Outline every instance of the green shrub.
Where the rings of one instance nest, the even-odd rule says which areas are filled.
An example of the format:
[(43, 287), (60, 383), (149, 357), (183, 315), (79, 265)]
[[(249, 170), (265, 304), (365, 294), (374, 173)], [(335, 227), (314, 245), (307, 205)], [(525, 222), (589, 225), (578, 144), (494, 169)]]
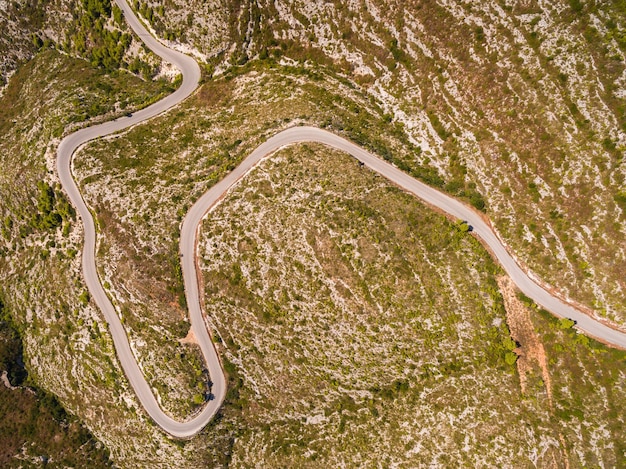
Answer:
[(514, 366), (518, 358), (518, 355), (513, 352), (507, 352), (505, 355), (505, 362), (509, 365)]

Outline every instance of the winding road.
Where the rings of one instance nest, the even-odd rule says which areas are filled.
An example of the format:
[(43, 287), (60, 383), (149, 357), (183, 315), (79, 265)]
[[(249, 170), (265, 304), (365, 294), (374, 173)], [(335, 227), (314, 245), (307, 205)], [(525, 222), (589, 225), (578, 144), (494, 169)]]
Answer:
[(130, 116), (80, 130), (64, 138), (58, 147), (57, 168), (61, 183), (84, 223), (84, 244), (82, 258), (82, 269), (89, 292), (108, 323), (120, 363), (140, 402), (152, 419), (165, 431), (175, 437), (186, 438), (197, 434), (212, 418), (219, 409), (225, 397), (226, 383), (221, 364), (202, 315), (196, 263), (196, 241), (202, 219), (210, 208), (220, 201), (229, 189), (255, 166), (260, 160), (285, 146), (301, 142), (318, 142), (348, 153), (398, 186), (453, 217), (467, 221), (522, 292), (558, 317), (566, 317), (575, 320), (580, 330), (610, 345), (626, 349), (626, 334), (606, 326), (561, 300), (536, 283), (523, 271), (479, 213), (455, 199), (422, 183), (351, 142), (327, 131), (311, 127), (294, 127), (278, 133), (259, 146), (236, 168), (204, 194), (191, 208), (183, 221), (180, 239), (180, 249), (184, 284), (191, 326), (204, 356), (212, 382), (212, 398), (198, 414), (183, 422), (175, 421), (161, 410), (132, 353), (125, 330), (99, 279), (95, 263), (96, 231), (93, 218), (81, 195), (73, 178), (71, 168), (72, 156), (77, 149), (88, 141), (118, 132), (138, 123), (145, 121), (175, 106), (191, 94), (198, 86), (200, 75), (199, 65), (190, 57), (167, 48), (150, 35), (136, 17), (125, 0), (115, 0), (122, 10), (129, 25), (151, 50), (180, 69), (183, 75), (182, 85), (177, 91), (158, 102)]

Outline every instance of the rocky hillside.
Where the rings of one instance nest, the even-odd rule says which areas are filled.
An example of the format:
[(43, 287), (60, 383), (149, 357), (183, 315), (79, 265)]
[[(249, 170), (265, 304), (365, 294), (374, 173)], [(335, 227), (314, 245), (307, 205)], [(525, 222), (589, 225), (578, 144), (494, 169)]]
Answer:
[[(165, 83), (145, 80), (156, 73), (156, 62), (134, 41), (111, 3), (93, 1), (70, 5), (31, 3), (32, 14), (19, 16), (20, 2), (0, 3), (5, 30), (19, 29), (14, 44), (4, 40), (6, 72), (17, 69), (0, 99), (1, 160), (0, 189), (0, 293), (23, 333), (25, 361), (33, 380), (54, 393), (107, 447), (116, 466), (131, 467), (262, 466), (266, 467), (483, 466), (624, 466), (625, 355), (577, 334), (570, 323), (557, 321), (514, 291), (483, 249), (461, 227), (437, 215), (339, 153), (314, 145), (289, 148), (263, 164), (234, 190), (207, 219), (200, 242), (206, 310), (229, 380), (229, 396), (218, 418), (191, 441), (172, 441), (147, 419), (121, 372), (104, 323), (85, 290), (80, 271), (81, 229), (56, 182), (54, 156), (59, 136), (102, 115), (110, 117), (145, 104), (169, 88)], [(91, 143), (76, 155), (74, 171), (86, 200), (97, 215), (100, 234), (98, 262), (104, 285), (122, 317), (137, 358), (165, 411), (181, 419), (194, 412), (205, 398), (203, 370), (186, 319), (177, 248), (179, 223), (190, 204), (270, 134), (300, 122), (330, 129), (366, 147), (415, 176), (484, 210), (524, 265), (599, 317), (626, 322), (626, 233), (625, 141), (624, 8), (621, 2), (388, 2), (174, 1), (133, 3), (135, 9), (164, 41), (205, 61), (205, 84), (181, 107), (113, 138)]]
[[(81, 228), (54, 175), (54, 156), (63, 130), (94, 122), (94, 113), (109, 118), (120, 115), (172, 90), (166, 83), (146, 83), (127, 73), (108, 74), (79, 59), (73, 59), (53, 50), (44, 50), (17, 71), (0, 99), (0, 108), (6, 111), (0, 116), (0, 161), (3, 169), (0, 175), (0, 279), (0, 295), (6, 307), (2, 316), (10, 314), (12, 323), (21, 334), (23, 356), (30, 382), (56, 395), (69, 414), (78, 416), (110, 448), (108, 438), (116, 433), (98, 433), (97, 428), (106, 428), (102, 421), (115, 422), (117, 432), (126, 427), (127, 444), (132, 448), (144, 447), (159, 434), (149, 440), (150, 431), (144, 428), (141, 436), (132, 437), (138, 414), (123, 404), (125, 396), (133, 401), (118, 364), (103, 320), (89, 302), (80, 271)], [(1, 382), (3, 393), (13, 392), (3, 403), (17, 402), (16, 407), (3, 407), (2, 418), (7, 427), (2, 427), (2, 448), (3, 467), (22, 467), (27, 464), (40, 464), (39, 457), (48, 458), (51, 464), (87, 464), (92, 442), (88, 433), (78, 427), (51, 395), (46, 399), (57, 406), (49, 409), (21, 390), (7, 390)], [(134, 449), (135, 461), (143, 459)], [(27, 426), (40, 425), (41, 432)], [(65, 450), (58, 446), (65, 441)]]
[[(413, 2), (380, 1), (344, 2), (275, 1), (195, 3), (175, 1), (146, 3), (152, 23), (167, 34), (220, 61), (217, 69), (251, 60), (293, 60), (326, 66), (356, 83), (383, 108), (388, 115), (422, 151), (413, 164), (435, 164), (447, 191), (465, 197), (492, 217), (495, 227), (528, 268), (568, 297), (585, 305), (597, 316), (622, 324), (626, 319), (626, 285), (622, 274), (626, 269), (626, 191), (623, 155), (626, 143), (625, 2), (512, 0), (487, 2), (436, 0)], [(216, 20), (230, 21), (229, 29), (211, 27)], [(191, 3), (194, 16), (180, 14)]]
[[(557, 322), (505, 285), (485, 252), (459, 229), (399, 192), (346, 157), (316, 145), (286, 150), (262, 165), (208, 216), (201, 240), (207, 314), (229, 377), (230, 393), (219, 419), (202, 434), (209, 440), (207, 461), (235, 466), (289, 467), (370, 466), (381, 460), (401, 465), (506, 465), (513, 460), (546, 467), (553, 463), (617, 465), (625, 442), (620, 432), (619, 411), (624, 405), (622, 365), (626, 356), (576, 334), (570, 324)], [(384, 154), (407, 166), (416, 150), (379, 107), (348, 81), (310, 66), (284, 66), (254, 61), (204, 84), (196, 96), (174, 112), (127, 132), (123, 138), (94, 142), (77, 155), (75, 169), (87, 201), (99, 215), (103, 234), (99, 256), (107, 288), (118, 304), (137, 355), (165, 408), (176, 415), (188, 415), (193, 374), (174, 383), (172, 369), (181, 368), (182, 317), (177, 297), (176, 240), (181, 217), (192, 202), (266, 137), (287, 126), (302, 123), (328, 127)], [(437, 180), (424, 166), (417, 176)]]
[(124, 68), (147, 79), (152, 79), (155, 75), (169, 73), (167, 66), (161, 63), (160, 59), (142, 46), (140, 41), (134, 38), (125, 22), (120, 9), (109, 0), (87, 0), (79, 2), (75, 0), (19, 0), (0, 2), (0, 92), (9, 78), (20, 65), (32, 58), (36, 52), (42, 49), (54, 48), (70, 55), (86, 59), (94, 66), (110, 71)]

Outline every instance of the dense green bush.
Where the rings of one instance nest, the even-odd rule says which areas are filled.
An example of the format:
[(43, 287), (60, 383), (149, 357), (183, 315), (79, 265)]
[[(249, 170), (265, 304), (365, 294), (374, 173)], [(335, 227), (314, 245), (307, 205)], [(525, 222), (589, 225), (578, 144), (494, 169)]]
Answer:
[[(68, 26), (66, 40), (63, 46), (65, 50), (88, 58), (93, 65), (109, 70), (114, 70), (123, 65), (123, 57), (132, 40), (131, 34), (122, 33), (119, 29), (104, 27), (112, 16), (115, 24), (121, 28), (123, 24), (123, 16), (121, 10), (116, 6), (112, 7), (110, 0), (83, 0), (82, 9), (76, 9), (73, 14), (73, 22)], [(32, 41), (41, 41), (38, 37)]]
[[(30, 221), (30, 227), (34, 229), (43, 230), (51, 230), (61, 226), (64, 221), (69, 224), (71, 220), (75, 220), (75, 211), (61, 192), (55, 192), (53, 188), (44, 181), (39, 181), (37, 184), (38, 191), (37, 204), (37, 210), (33, 215)], [(5, 231), (9, 232), (12, 225), (12, 220), (8, 218), (8, 223), (5, 219)]]

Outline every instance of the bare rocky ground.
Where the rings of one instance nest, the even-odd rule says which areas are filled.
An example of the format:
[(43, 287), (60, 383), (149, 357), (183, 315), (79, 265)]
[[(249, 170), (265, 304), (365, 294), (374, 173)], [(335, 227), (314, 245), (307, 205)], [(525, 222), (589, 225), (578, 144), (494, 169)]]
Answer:
[(528, 376), (533, 374), (538, 368), (546, 388), (549, 404), (553, 407), (552, 386), (547, 364), (547, 360), (545, 350), (534, 328), (528, 309), (517, 296), (515, 287), (510, 278), (504, 276), (498, 278), (498, 285), (502, 294), (506, 312), (506, 321), (511, 333), (511, 337), (521, 346), (513, 350), (520, 358), (516, 361), (522, 394), (528, 392)]

